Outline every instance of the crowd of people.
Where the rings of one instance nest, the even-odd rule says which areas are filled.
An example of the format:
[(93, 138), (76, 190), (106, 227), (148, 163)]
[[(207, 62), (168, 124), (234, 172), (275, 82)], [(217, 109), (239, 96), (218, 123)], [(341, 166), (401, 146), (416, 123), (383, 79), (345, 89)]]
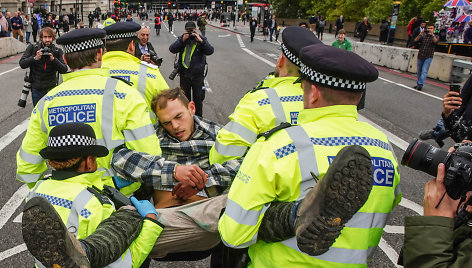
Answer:
[[(169, 256), (183, 260), (193, 252), (207, 252), (212, 255), (212, 267), (270, 267), (274, 265), (365, 267), (379, 241), (388, 216), (401, 199), (399, 164), (385, 134), (369, 124), (357, 120), (357, 108), (365, 93), (366, 85), (379, 77), (374, 66), (354, 53), (345, 32), (343, 15), (336, 22), (336, 41), (326, 46), (321, 41), (326, 23), (322, 15), (302, 25), (286, 27), (281, 34), (281, 50), (274, 72), (262, 80), (240, 100), (226, 125), (222, 126), (203, 117), (204, 81), (207, 57), (215, 51), (205, 34), (206, 20), (218, 17), (217, 13), (158, 12), (149, 18), (148, 12), (137, 14), (143, 19), (151, 19), (158, 36), (163, 18), (171, 21), (185, 19), (184, 33), (170, 45), (169, 52), (176, 54), (176, 72), (180, 77), (180, 87), (170, 89), (159, 70), (159, 59), (149, 39), (150, 27), (135, 23), (129, 14), (107, 14), (102, 28), (82, 27), (61, 36), (50, 16), (41, 19), (38, 43), (29, 45), (20, 62), (21, 67), (31, 69), (34, 107), (26, 134), (17, 155), (17, 179), (30, 188), (22, 219), (23, 238), (37, 265), (49, 267), (104, 267), (111, 264), (126, 267), (146, 267), (152, 258), (162, 260)], [(471, 261), (460, 251), (421, 244), (422, 252), (414, 249), (425, 237), (412, 230), (429, 226), (432, 231), (439, 229), (452, 235), (454, 228), (450, 225), (459, 204), (444, 193), (444, 166), (439, 165), (438, 177), (425, 187), (425, 215), (407, 219), (404, 257), (405, 267), (433, 267), (435, 262), (463, 265)], [(444, 99), (443, 121), (457, 139), (472, 136), (468, 123), (454, 124), (451, 120), (460, 120), (462, 113), (454, 113), (468, 96), (464, 89), (461, 94), (448, 93)], [(412, 40), (420, 50), (422, 67), (432, 60), (431, 48), (437, 41), (433, 27), (420, 24), (420, 31)], [(262, 25), (265, 38), (279, 39), (278, 27), (275, 15), (266, 17), (261, 24), (249, 16), (252, 42), (256, 27)], [(356, 30), (363, 39), (371, 28), (366, 17)], [(418, 91), (425, 77), (419, 62)], [(392, 176), (381, 181), (372, 179), (380, 172)], [(48, 168), (46, 161), (53, 170), (50, 177), (44, 178)], [(92, 13), (90, 26), (100, 18)], [(19, 19), (12, 19), (16, 28), (20, 27)], [(63, 82), (59, 84), (57, 73), (63, 74)], [(11, 32), (21, 39), (20, 29)], [(459, 249), (461, 244), (462, 240), (453, 245)], [(447, 254), (451, 257), (435, 258)]]

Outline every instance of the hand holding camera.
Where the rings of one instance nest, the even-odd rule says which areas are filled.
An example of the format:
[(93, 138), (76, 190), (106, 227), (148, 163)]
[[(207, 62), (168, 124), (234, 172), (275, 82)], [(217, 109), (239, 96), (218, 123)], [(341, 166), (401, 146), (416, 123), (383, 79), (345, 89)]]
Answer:
[(449, 117), (449, 116), (453, 111), (454, 110), (460, 108), (462, 104), (462, 98), (460, 97), (460, 93), (454, 89), (450, 88), (452, 89), (444, 96), (443, 101), (443, 113), (445, 117)]

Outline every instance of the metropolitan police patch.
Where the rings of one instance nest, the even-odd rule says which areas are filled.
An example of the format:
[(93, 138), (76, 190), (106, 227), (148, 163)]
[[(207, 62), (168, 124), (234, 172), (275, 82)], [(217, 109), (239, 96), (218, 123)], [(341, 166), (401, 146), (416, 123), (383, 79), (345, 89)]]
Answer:
[(299, 112), (290, 112), (291, 124), (294, 125), (298, 124), (298, 118)]
[(55, 107), (48, 108), (48, 118), (49, 126), (55, 126), (67, 123), (77, 122), (82, 123), (87, 123), (96, 122), (96, 103), (91, 103), (89, 104), (82, 104), (65, 106)]

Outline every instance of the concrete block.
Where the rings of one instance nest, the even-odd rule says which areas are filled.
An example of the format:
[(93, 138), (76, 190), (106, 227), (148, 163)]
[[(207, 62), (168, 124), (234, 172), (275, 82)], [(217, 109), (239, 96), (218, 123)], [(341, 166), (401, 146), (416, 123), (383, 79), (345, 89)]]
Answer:
[(8, 57), (9, 56), (24, 52), (26, 49), (26, 44), (23, 43), (11, 37), (2, 37), (4, 38), (0, 38), (0, 58)]
[[(428, 77), (433, 79), (437, 79), (444, 82), (449, 82), (450, 80), (453, 63), (455, 59), (458, 59), (470, 62), (471, 58), (470, 57), (460, 56), (450, 54), (435, 52), (430, 68), (428, 72)], [(408, 71), (412, 73), (417, 73), (417, 58), (418, 52), (417, 50), (413, 50), (412, 56), (409, 63)]]
[(408, 69), (412, 51), (411, 49), (388, 46), (376, 44), (364, 43), (352, 41), (353, 51), (368, 61), (376, 65), (383, 66), (389, 68), (405, 71), (409, 70)]

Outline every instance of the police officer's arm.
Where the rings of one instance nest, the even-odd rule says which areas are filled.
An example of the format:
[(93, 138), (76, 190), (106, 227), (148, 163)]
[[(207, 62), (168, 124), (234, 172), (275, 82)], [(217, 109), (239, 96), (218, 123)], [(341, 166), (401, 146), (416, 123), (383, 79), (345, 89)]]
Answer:
[(63, 74), (67, 72), (68, 71), (68, 67), (65, 62), (63, 57), (63, 53), (62, 49), (58, 48), (56, 48), (57, 50), (54, 56), (53, 64), (58, 71), (59, 73)]
[(269, 207), (271, 202), (274, 201), (277, 195), (277, 190), (284, 186), (278, 185), (281, 180), (277, 174), (277, 168), (275, 154), (264, 142), (258, 142), (251, 147), (229, 191), (226, 209), (219, 222), (218, 227), (222, 240), (226, 246), (237, 248), (244, 248), (256, 243), (257, 239), (258, 230), (265, 212)]
[(247, 150), (256, 140), (258, 134), (258, 131), (265, 122), (261, 119), (256, 109), (259, 108), (258, 101), (263, 91), (258, 91), (253, 93), (247, 93), (240, 101), (236, 107), (234, 112), (229, 116), (230, 122), (223, 127), (218, 133), (215, 145), (211, 148), (209, 158), (210, 164), (219, 163), (220, 164), (232, 159), (237, 159), (243, 156)]
[(157, 221), (153, 219), (146, 217), (143, 221), (142, 229), (138, 236), (131, 244), (129, 248), (131, 252), (132, 260), (132, 268), (138, 268), (145, 261), (154, 246), (156, 241), (160, 235), (163, 230), (164, 226)]
[(47, 170), (45, 160), (38, 154), (41, 149), (46, 147), (47, 137), (47, 133), (43, 132), (41, 128), (41, 118), (36, 108), (32, 112), (26, 134), (22, 142), (22, 144), (16, 156), (17, 162), (17, 171), (16, 178), (22, 182), (27, 183), (29, 188), (33, 188), (37, 181), (43, 177), (43, 173)]
[(22, 56), (19, 62), (20, 67), (23, 69), (29, 68), (31, 65), (33, 61), (35, 61), (34, 56), (35, 58), (35, 52), (34, 45), (32, 44), (30, 44)]

